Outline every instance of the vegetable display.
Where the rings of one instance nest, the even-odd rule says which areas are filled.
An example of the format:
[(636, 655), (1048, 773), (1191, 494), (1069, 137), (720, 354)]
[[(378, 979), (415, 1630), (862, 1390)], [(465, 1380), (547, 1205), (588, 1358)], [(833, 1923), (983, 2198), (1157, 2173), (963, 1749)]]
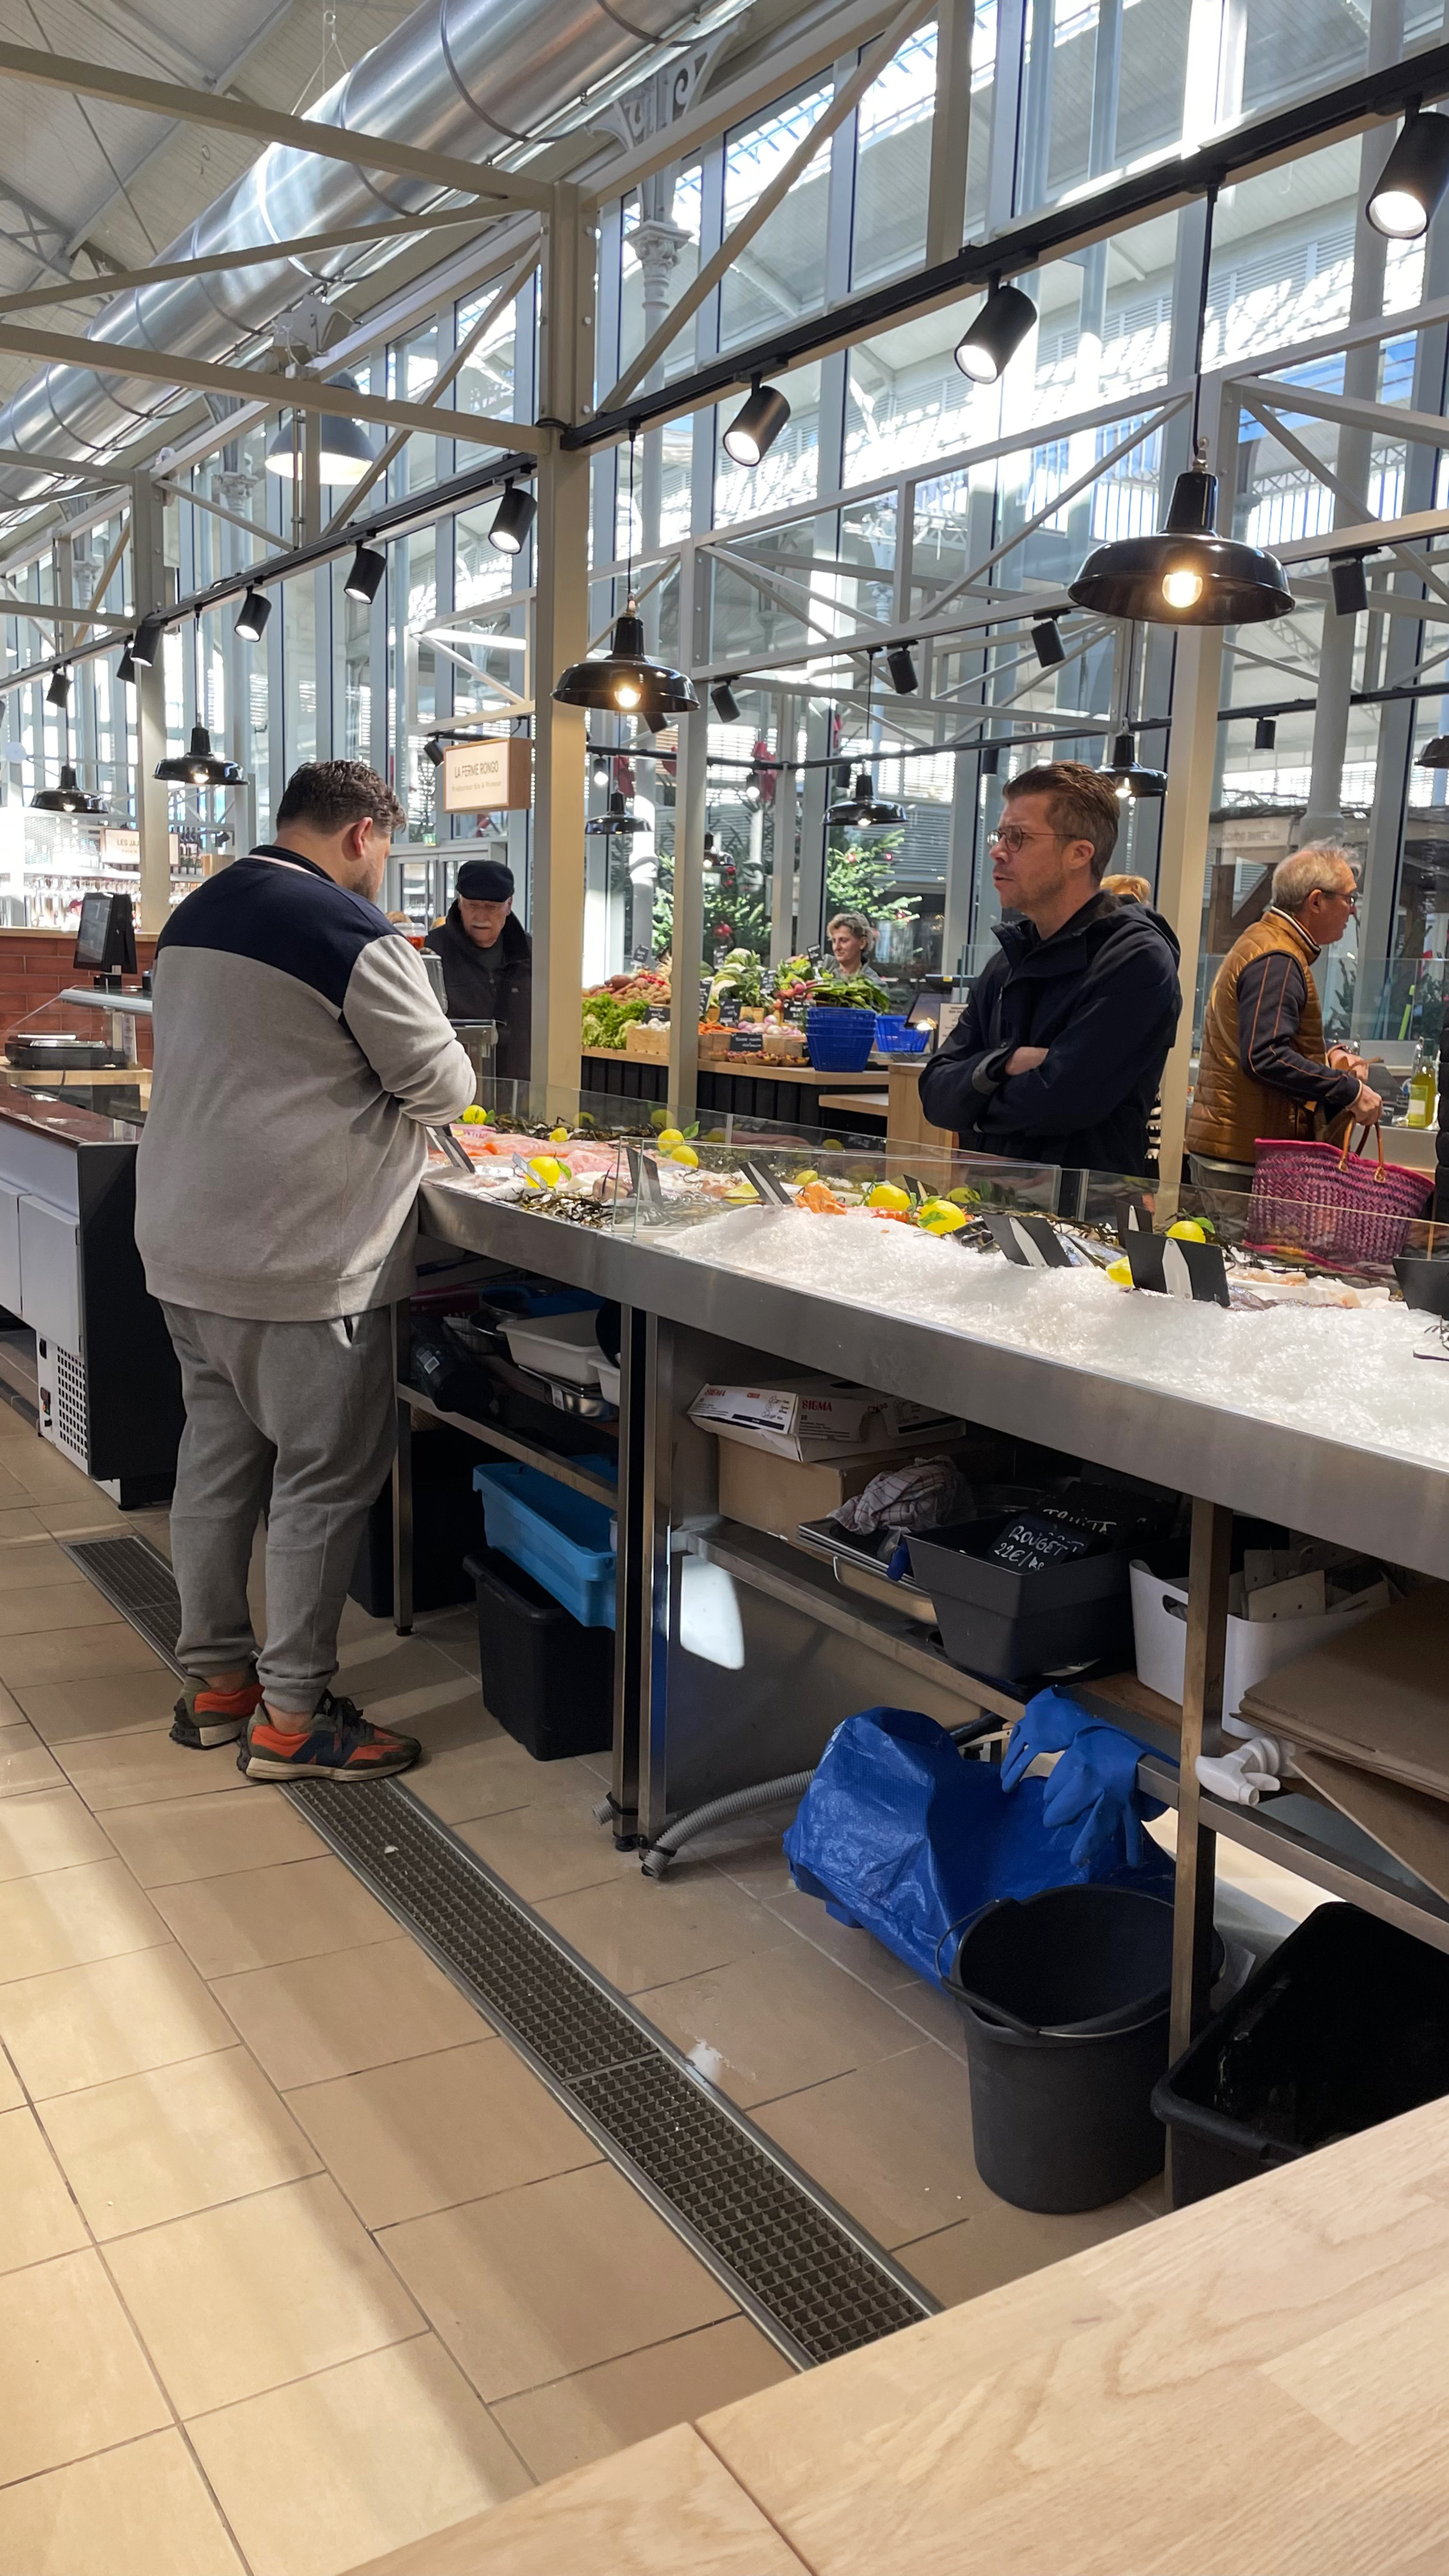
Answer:
[(629, 1023), (644, 1019), (651, 1008), (668, 1006), (670, 998), (669, 978), (649, 969), (609, 978), (607, 982), (583, 991), (581, 1040), (583, 1047), (623, 1051)]

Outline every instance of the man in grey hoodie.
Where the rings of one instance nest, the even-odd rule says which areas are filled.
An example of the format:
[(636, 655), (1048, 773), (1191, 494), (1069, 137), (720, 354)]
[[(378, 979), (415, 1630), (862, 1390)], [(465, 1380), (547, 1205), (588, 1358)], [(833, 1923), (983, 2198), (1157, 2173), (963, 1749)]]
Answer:
[[(170, 1529), (183, 1618), (178, 1653), (188, 1674), (172, 1737), (199, 1749), (237, 1740), (246, 1776), (365, 1778), (400, 1770), (418, 1757), (415, 1741), (368, 1724), (352, 1702), (332, 1695), (338, 1625), (363, 1524), (386, 1472), (396, 1431), (390, 1305), (408, 1292), (426, 1127), (453, 1119), (474, 1098), (473, 1068), (434, 998), (419, 956), (376, 907), (390, 846), (404, 813), (384, 779), (360, 762), (332, 761), (299, 768), (277, 807), (277, 838), (204, 883), (177, 908), (157, 942), (152, 1095), (137, 1161), (137, 1242), (179, 1359), (186, 1410)], [(258, 1654), (246, 1595), (252, 1544), (266, 1505), (266, 1644)]]

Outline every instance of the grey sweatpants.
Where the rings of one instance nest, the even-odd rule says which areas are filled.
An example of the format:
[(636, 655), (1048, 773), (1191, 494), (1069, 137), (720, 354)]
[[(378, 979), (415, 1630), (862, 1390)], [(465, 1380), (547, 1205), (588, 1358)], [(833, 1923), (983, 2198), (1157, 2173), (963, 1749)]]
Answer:
[(257, 1650), (246, 1590), (257, 1522), (266, 1506), (266, 1643), (256, 1660), (264, 1688), (285, 1710), (315, 1708), (336, 1669), (337, 1631), (366, 1515), (381, 1488), (393, 1452), (396, 1424), (391, 1311), (386, 1306), (335, 1321), (279, 1322), (242, 1320), (167, 1304), (162, 1308), (180, 1366), (185, 1410), (171, 1518), (172, 1555), (183, 1615), (177, 1655), (189, 1672), (208, 1677), (244, 1664)]

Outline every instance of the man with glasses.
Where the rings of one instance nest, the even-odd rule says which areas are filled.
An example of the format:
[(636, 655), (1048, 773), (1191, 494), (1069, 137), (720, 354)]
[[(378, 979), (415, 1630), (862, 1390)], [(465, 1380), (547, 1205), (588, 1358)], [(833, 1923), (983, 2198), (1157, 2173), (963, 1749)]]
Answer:
[(1100, 885), (1117, 841), (1120, 805), (1111, 782), (1082, 763), (1058, 762), (1028, 770), (1010, 782), (991, 852), (993, 879), (1006, 917), (997, 928), (999, 951), (976, 980), (956, 1029), (922, 1076), (919, 1094), (926, 1119), (958, 1133), (963, 1149), (1065, 1167), (1150, 1177), (1149, 1123), (1180, 1010), (1176, 938), (1165, 921), (1145, 905), (1120, 902)]
[(1314, 844), (1293, 852), (1274, 869), (1270, 907), (1235, 943), (1215, 978), (1205, 1014), (1199, 1070), (1186, 1133), (1193, 1178), (1201, 1186), (1250, 1189), (1258, 1140), (1339, 1138), (1351, 1118), (1370, 1123), (1381, 1117), (1382, 1099), (1365, 1082), (1366, 1062), (1346, 1047), (1325, 1045), (1320, 1003), (1311, 969), (1324, 948), (1341, 940), (1357, 907), (1356, 875), (1349, 853), (1334, 844)]

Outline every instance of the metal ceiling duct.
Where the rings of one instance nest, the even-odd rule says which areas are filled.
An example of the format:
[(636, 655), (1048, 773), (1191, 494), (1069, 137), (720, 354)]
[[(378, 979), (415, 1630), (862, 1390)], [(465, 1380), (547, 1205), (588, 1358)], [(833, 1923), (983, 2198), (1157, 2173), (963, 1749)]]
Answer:
[[(680, 0), (635, 0), (618, 12), (605, 0), (436, 0), (428, 0), (308, 112), (313, 120), (485, 163), (527, 140), (597, 86), (675, 35), (698, 32), (700, 14)], [(157, 256), (164, 260), (193, 258), (365, 221), (377, 211), (416, 214), (438, 195), (426, 183), (364, 170), (283, 147), (265, 147), (247, 173), (204, 212), (188, 233)], [(223, 359), (292, 303), (308, 277), (340, 274), (350, 254), (344, 249), (303, 264), (295, 259), (249, 264), (190, 279), (151, 284), (117, 297), (95, 318), (86, 337), (123, 353), (128, 344), (197, 359)], [(0, 414), (0, 446), (68, 453), (85, 462), (143, 428), (170, 396), (163, 384), (68, 362), (47, 367)], [(0, 475), (0, 502), (36, 498), (44, 483), (12, 468)]]

